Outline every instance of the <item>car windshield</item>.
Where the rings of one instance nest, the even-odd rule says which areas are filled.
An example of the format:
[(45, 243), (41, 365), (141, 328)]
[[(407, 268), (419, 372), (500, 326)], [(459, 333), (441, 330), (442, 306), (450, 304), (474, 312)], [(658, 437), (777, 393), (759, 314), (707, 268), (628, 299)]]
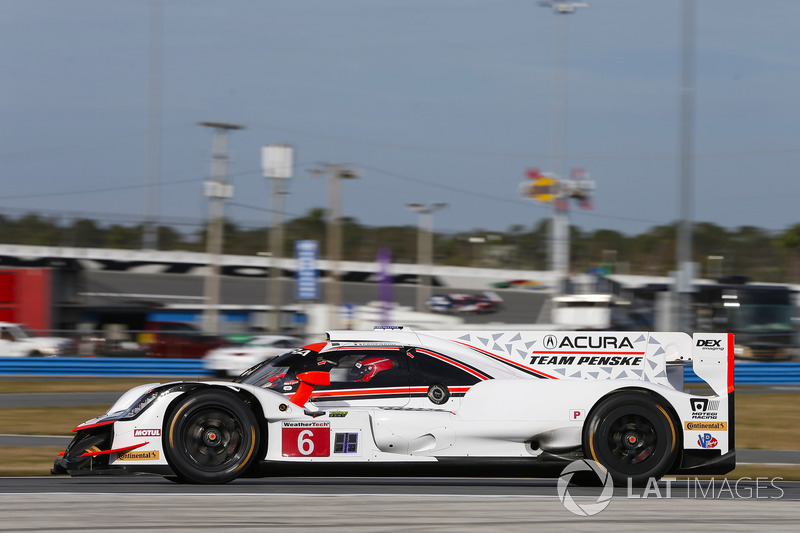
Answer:
[(309, 349), (299, 348), (286, 353), (268, 361), (258, 364), (243, 372), (234, 382), (254, 385), (264, 388), (281, 389), (285, 386), (297, 384), (296, 374), (312, 370), (329, 371), (333, 365), (317, 352)]

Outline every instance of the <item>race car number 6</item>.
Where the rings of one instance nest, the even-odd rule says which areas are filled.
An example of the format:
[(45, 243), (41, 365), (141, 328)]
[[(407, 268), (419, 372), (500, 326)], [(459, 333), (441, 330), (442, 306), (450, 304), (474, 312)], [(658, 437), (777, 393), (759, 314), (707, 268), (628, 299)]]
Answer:
[(299, 427), (291, 426), (284, 426), (282, 429), (282, 455), (285, 457), (326, 457), (330, 456), (330, 427), (326, 425), (322, 425), (310, 427), (308, 425)]

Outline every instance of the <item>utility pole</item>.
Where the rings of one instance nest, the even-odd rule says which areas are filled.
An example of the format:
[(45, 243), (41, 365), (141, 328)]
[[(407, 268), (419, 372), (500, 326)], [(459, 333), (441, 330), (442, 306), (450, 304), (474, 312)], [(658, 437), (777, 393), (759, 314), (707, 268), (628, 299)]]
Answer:
[(270, 231), (269, 241), (271, 256), (271, 267), (268, 279), (268, 300), (271, 304), (273, 312), (269, 317), (268, 324), (270, 330), (277, 333), (281, 331), (282, 315), (282, 276), (283, 270), (280, 265), (283, 256), (284, 228), (283, 223), (284, 201), (286, 193), (285, 184), (292, 177), (293, 165), (293, 147), (284, 144), (268, 145), (262, 148), (262, 167), (264, 177), (270, 179), (272, 187), (271, 200), (271, 213), (272, 223)]
[(203, 329), (207, 334), (219, 334), (220, 274), (220, 263), (224, 237), (224, 201), (233, 196), (233, 186), (227, 182), (228, 142), (229, 131), (245, 129), (242, 125), (214, 122), (203, 122), (199, 125), (214, 129), (212, 149), (212, 165), (211, 180), (205, 182), (205, 195), (210, 198), (208, 227), (206, 240), (209, 265), (204, 285), (205, 306), (203, 316)]
[(328, 206), (326, 255), (330, 266), (329, 279), (329, 285), (326, 291), (326, 302), (328, 306), (329, 318), (328, 329), (338, 329), (339, 323), (340, 306), (342, 302), (341, 279), (340, 267), (342, 243), (341, 214), (341, 181), (345, 179), (355, 179), (360, 177), (360, 171), (352, 169), (345, 168), (343, 164), (323, 164), (321, 168), (312, 170), (312, 174), (320, 175), (325, 174), (328, 178)]
[(406, 205), (407, 208), (418, 213), (418, 228), (417, 251), (418, 263), (420, 270), (418, 277), (416, 296), (416, 309), (421, 312), (425, 310), (425, 303), (430, 298), (431, 288), (431, 269), (433, 262), (433, 213), (448, 206), (446, 203), (435, 203), (428, 205), (416, 203), (411, 203)]

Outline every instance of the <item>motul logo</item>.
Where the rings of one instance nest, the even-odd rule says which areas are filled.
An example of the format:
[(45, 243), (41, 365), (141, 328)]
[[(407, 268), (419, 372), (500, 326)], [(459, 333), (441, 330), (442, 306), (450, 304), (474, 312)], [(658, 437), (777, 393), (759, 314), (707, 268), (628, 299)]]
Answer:
[(135, 429), (134, 432), (134, 437), (161, 437), (161, 429)]

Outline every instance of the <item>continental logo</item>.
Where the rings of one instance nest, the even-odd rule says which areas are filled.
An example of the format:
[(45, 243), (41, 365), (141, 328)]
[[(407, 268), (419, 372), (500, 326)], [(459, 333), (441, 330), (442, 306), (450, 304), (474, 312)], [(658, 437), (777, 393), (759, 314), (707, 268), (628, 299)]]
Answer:
[(727, 422), (709, 421), (686, 421), (685, 424), (685, 429), (694, 431), (699, 430), (710, 430), (727, 431)]
[(119, 461), (140, 461), (159, 460), (159, 450), (151, 450), (149, 451), (132, 451), (121, 454), (118, 458)]

